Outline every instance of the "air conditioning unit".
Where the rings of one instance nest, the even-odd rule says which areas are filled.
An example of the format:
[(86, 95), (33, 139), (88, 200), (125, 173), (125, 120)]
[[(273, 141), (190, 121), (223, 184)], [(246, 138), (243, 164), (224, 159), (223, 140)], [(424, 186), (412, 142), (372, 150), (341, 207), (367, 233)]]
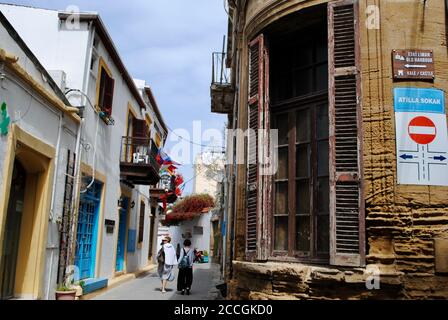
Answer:
[(63, 92), (65, 92), (66, 88), (66, 74), (64, 71), (60, 70), (49, 70), (48, 72), (58, 86), (62, 91)]

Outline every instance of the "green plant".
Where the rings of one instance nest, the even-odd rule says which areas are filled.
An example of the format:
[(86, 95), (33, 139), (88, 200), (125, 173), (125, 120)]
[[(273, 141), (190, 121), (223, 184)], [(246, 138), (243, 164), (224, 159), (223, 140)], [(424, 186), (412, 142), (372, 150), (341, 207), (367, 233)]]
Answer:
[(72, 287), (64, 285), (60, 285), (57, 289), (58, 292), (66, 292), (73, 291), (76, 290), (72, 288)]
[(206, 250), (203, 251), (203, 256), (208, 257), (208, 251)]

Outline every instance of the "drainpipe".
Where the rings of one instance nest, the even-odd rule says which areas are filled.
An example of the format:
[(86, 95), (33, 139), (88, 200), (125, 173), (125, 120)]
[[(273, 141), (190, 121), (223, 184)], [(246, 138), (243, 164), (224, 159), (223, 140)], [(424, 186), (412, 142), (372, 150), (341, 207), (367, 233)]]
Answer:
[[(238, 163), (239, 159), (238, 150), (238, 142), (236, 138), (231, 141), (233, 148), (233, 169), (230, 173), (231, 178), (229, 186), (230, 198), (230, 205), (232, 205), (231, 215), (229, 211), (228, 219), (230, 231), (229, 240), (229, 279), (233, 278), (233, 264), (235, 249), (235, 233), (237, 212), (236, 197), (236, 180), (238, 169)], [(238, 129), (238, 109), (240, 90), (240, 57), (238, 47), (236, 47), (236, 66), (235, 70), (236, 74), (235, 89), (233, 123), (233, 128)]]
[[(71, 259), (73, 249), (75, 248), (73, 241), (76, 237), (75, 233), (77, 220), (75, 217), (77, 212), (80, 195), (78, 191), (80, 186), (81, 178), (81, 162), (82, 156), (81, 139), (83, 130), (85, 123), (85, 117), (87, 114), (87, 107), (85, 107), (84, 117), (80, 125), (76, 145), (76, 149), (75, 153), (77, 158), (75, 169), (75, 186), (73, 192), (72, 215), (72, 219), (70, 228), (69, 239), (69, 245), (67, 249), (67, 255), (68, 263), (72, 263)], [(89, 22), (89, 36), (88, 43), (86, 51), (87, 52), (86, 57), (84, 73), (83, 84), (83, 92), (87, 93), (89, 85), (90, 73), (90, 65), (93, 52), (93, 44), (95, 29), (92, 22)], [(83, 100), (83, 105), (87, 106), (87, 98), (83, 95), (82, 102)]]
[[(68, 214), (72, 215), (70, 220), (72, 225), (69, 226), (69, 231), (67, 248), (66, 267), (72, 263), (71, 258), (73, 246), (72, 240), (75, 238), (74, 233), (76, 230), (74, 223), (77, 221), (74, 218), (77, 207), (78, 197), (78, 192), (81, 176), (81, 170), (80, 170), (82, 154), (81, 141), (85, 120), (83, 117), (78, 127), (76, 142), (75, 156), (76, 154), (74, 173), (74, 186), (72, 195), (71, 212)], [(92, 55), (93, 47), (94, 30), (92, 22), (89, 22), (89, 35), (87, 47), (83, 83), (83, 92), (86, 92), (88, 88), (89, 78), (90, 74), (89, 73), (91, 59)], [(85, 105), (87, 104), (86, 98), (82, 96), (82, 104)], [(51, 263), (50, 270), (50, 280), (53, 273), (53, 267)], [(47, 300), (49, 299), (50, 289), (50, 283), (47, 292)]]
[[(58, 138), (57, 139), (55, 159), (55, 169), (54, 173), (52, 193), (50, 211), (50, 217), (49, 221), (56, 223), (54, 208), (55, 204), (55, 198), (57, 179), (59, 175), (59, 161), (60, 149), (61, 135), (63, 120), (62, 114), (59, 114)], [(50, 243), (47, 249), (51, 250), (50, 262), (50, 266), (48, 281), (46, 300), (49, 300), (50, 290), (51, 282), (52, 284), (53, 269), (54, 251), (58, 248), (58, 244), (53, 242), (52, 232), (50, 229)]]

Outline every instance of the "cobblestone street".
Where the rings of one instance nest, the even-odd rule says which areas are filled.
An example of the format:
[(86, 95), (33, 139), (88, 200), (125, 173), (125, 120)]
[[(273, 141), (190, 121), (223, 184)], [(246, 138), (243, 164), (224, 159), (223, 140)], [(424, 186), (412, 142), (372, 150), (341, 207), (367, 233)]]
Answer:
[(176, 280), (168, 284), (167, 293), (162, 294), (160, 289), (161, 283), (156, 272), (152, 272), (140, 278), (130, 281), (110, 290), (102, 295), (97, 296), (94, 300), (217, 300), (222, 298), (219, 291), (215, 286), (220, 283), (219, 265), (214, 264), (195, 264), (194, 268), (193, 285), (191, 291), (190, 296), (182, 295), (176, 291), (178, 269), (176, 272)]

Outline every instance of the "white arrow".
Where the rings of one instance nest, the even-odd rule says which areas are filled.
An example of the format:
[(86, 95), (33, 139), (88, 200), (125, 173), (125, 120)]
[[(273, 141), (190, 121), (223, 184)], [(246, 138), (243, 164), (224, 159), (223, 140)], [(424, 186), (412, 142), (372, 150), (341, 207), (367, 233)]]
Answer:
[(405, 67), (408, 68), (425, 68), (428, 66), (424, 65), (414, 65), (406, 64)]

